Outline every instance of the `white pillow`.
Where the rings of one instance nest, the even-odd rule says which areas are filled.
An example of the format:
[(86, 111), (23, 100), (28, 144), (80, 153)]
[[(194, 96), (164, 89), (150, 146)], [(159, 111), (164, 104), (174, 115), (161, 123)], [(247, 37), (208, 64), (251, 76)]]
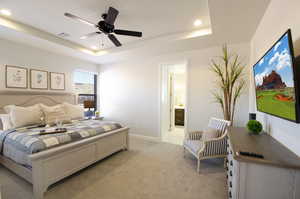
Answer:
[(49, 106), (48, 106), (41, 104), (41, 108), (44, 114), (45, 123), (48, 125), (53, 125), (55, 124), (57, 120), (62, 121), (64, 123), (66, 123), (71, 122), (71, 118), (67, 115), (64, 109), (64, 107), (63, 105)]
[(17, 106), (15, 105), (8, 105), (3, 108), (6, 113), (9, 114), (10, 114), (11, 110), (15, 107)]
[(11, 122), (9, 114), (0, 114), (0, 129), (4, 131), (8, 130), (13, 128), (13, 126)]
[(27, 107), (23, 107), (11, 105), (4, 107), (4, 110), (9, 114), (13, 128), (16, 128), (30, 125), (41, 124), (41, 119), (43, 115), (40, 107), (39, 104), (35, 104), (37, 105)]
[(79, 105), (74, 105), (67, 103), (63, 103), (64, 108), (67, 115), (72, 119), (83, 119), (84, 117), (84, 108)]
[(204, 131), (202, 136), (202, 140), (206, 141), (216, 138), (218, 138), (220, 133), (219, 132), (218, 130), (212, 128), (208, 128), (208, 129)]

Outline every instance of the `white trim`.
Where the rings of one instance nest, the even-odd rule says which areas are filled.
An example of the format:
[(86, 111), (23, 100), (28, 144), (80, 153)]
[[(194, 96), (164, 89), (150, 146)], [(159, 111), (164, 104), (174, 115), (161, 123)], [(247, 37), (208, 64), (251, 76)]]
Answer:
[(161, 138), (160, 137), (146, 136), (137, 134), (129, 133), (129, 136), (134, 138), (143, 139), (148, 141), (157, 142), (161, 142)]

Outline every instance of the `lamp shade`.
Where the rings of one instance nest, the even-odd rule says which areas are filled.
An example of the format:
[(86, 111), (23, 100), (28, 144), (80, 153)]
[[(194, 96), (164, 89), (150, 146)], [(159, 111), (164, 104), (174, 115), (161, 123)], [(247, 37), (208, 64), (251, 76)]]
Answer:
[(94, 101), (88, 100), (87, 100), (83, 102), (84, 106), (84, 108), (94, 108), (95, 106), (95, 105)]

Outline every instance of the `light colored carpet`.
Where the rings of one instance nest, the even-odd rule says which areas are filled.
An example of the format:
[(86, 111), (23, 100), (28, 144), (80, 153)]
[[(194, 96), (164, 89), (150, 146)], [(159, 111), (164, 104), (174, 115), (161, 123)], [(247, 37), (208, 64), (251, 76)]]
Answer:
[[(223, 168), (223, 159), (208, 160), (204, 160), (201, 165), (201, 174), (196, 173), (196, 161), (192, 156), (188, 155), (184, 158), (181, 146), (164, 143), (156, 143), (135, 138), (131, 138), (131, 150), (120, 152), (81, 171), (50, 187), (44, 199), (140, 199), (222, 199), (226, 198), (225, 172)], [(32, 199), (32, 186), (6, 169), (0, 166), (0, 183), (2, 186), (2, 199)]]

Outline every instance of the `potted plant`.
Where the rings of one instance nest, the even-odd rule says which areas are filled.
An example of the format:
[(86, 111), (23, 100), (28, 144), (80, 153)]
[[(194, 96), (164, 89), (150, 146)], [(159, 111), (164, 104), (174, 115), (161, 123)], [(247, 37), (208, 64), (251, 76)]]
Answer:
[(239, 55), (229, 53), (227, 45), (224, 45), (222, 49), (223, 55), (216, 60), (212, 59), (211, 62), (211, 71), (216, 74), (217, 79), (216, 82), (217, 87), (212, 93), (215, 99), (215, 102), (221, 106), (225, 120), (231, 121), (231, 126), (233, 123), (235, 110), (238, 99), (241, 95), (245, 86), (244, 73), (245, 66), (240, 60)]
[(257, 135), (260, 134), (263, 128), (261, 123), (259, 121), (255, 120), (249, 120), (247, 124), (247, 128), (249, 131), (249, 132)]

